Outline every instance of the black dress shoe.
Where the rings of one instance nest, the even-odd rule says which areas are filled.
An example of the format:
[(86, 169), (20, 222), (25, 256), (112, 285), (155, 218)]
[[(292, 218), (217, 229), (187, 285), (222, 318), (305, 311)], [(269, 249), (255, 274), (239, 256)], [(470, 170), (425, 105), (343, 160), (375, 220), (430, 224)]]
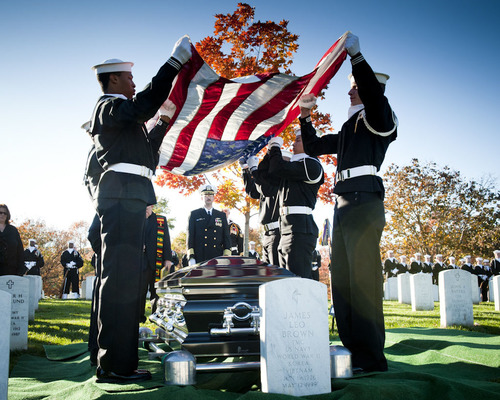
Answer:
[(139, 382), (152, 379), (151, 373), (149, 371), (140, 369), (134, 371), (130, 374), (125, 375), (121, 375), (113, 372), (107, 372), (98, 367), (96, 373), (96, 383), (132, 383)]

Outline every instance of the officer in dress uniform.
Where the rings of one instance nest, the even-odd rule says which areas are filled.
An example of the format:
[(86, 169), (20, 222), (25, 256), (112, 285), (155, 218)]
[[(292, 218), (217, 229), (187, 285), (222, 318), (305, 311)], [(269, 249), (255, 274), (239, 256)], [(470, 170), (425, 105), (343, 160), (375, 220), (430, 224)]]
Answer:
[[(102, 241), (101, 258), (101, 279), (98, 315), (98, 353), (97, 382), (127, 382), (151, 379), (150, 371), (138, 370), (138, 334), (140, 311), (141, 264), (143, 251), (146, 206), (156, 202), (151, 179), (156, 166), (157, 155), (153, 142), (148, 138), (145, 122), (152, 118), (168, 97), (173, 81), (184, 63), (191, 57), (191, 45), (186, 35), (177, 42), (171, 56), (148, 85), (134, 97), (135, 87), (131, 70), (134, 63), (111, 59), (93, 67), (104, 94), (97, 102), (91, 120), (90, 133), (94, 142), (97, 160), (104, 172), (99, 176), (94, 201), (100, 221), (100, 232)], [(164, 124), (161, 118), (157, 124)]]
[(70, 292), (70, 288), (75, 298), (79, 298), (79, 268), (83, 267), (83, 259), (75, 248), (74, 245), (74, 241), (68, 241), (68, 248), (61, 254), (60, 262), (64, 269), (64, 275), (63, 292), (62, 299), (67, 299)]
[(493, 276), (495, 276), (500, 275), (500, 250), (496, 250), (492, 253), (494, 254), (494, 259), (491, 264), (492, 277)]
[(24, 262), (26, 269), (26, 275), (35, 275), (40, 276), (40, 270), (44, 265), (44, 261), (43, 256), (39, 250), (36, 245), (36, 239), (29, 239), (28, 243), (28, 247), (24, 251)]
[(422, 254), (417, 252), (417, 253), (414, 254), (415, 259), (411, 262), (410, 267), (410, 273), (413, 274), (419, 273), (423, 271), (423, 265), (421, 260)]
[(273, 137), (269, 142), (269, 165), (268, 174), (274, 179), (280, 179), (280, 184), (278, 192), (278, 196), (280, 231), (281, 236), (278, 248), (280, 266), (303, 278), (312, 278), (311, 269), (312, 253), (315, 248), (319, 230), (312, 215), (316, 203), (318, 190), (324, 181), (323, 167), (317, 158), (311, 157), (304, 153), (301, 130), (297, 130), (295, 140), (293, 144), (293, 155), (289, 161), (284, 160), (281, 150), (283, 139), (279, 137)]
[(188, 226), (188, 239), (187, 237), (188, 249), (189, 265), (193, 265), (220, 256), (227, 256), (231, 255), (231, 244), (226, 214), (213, 208), (214, 195), (216, 191), (215, 187), (209, 184), (205, 184), (199, 189), (204, 203), (204, 207), (192, 211), (189, 217)]
[(261, 261), (271, 265), (279, 265), (278, 247), (280, 238), (279, 217), (279, 211), (277, 203), (277, 195), (281, 179), (270, 177), (268, 172), (269, 168), (269, 153), (266, 154), (261, 162), (256, 156), (250, 156), (247, 160), (241, 157), (240, 162), (243, 172), (243, 178), (246, 192), (251, 198), (259, 200), (259, 216), (260, 222), (264, 229), (264, 236), (262, 242), (262, 256)]
[(141, 323), (146, 321), (145, 313), (147, 293), (149, 289), (152, 314), (156, 311), (158, 301), (159, 297), (156, 292), (155, 283), (160, 277), (160, 272), (163, 267), (169, 271), (172, 263), (172, 255), (170, 238), (167, 220), (164, 216), (154, 214), (152, 204), (146, 207), (146, 221), (144, 245), (143, 272), (141, 300)]
[(351, 59), (352, 68), (350, 97), (351, 101), (347, 122), (343, 125), (339, 133), (317, 136), (310, 122), (310, 106), (301, 105), (301, 122), (305, 152), (310, 155), (337, 154), (337, 183), (333, 191), (337, 195), (335, 207), (332, 242), (332, 290), (335, 313), (340, 339), (352, 354), (352, 367), (357, 371), (387, 371), (387, 363), (384, 353), (385, 334), (383, 310), (383, 276), (380, 272), (380, 241), (385, 222), (383, 181), (377, 174), (384, 159), (388, 146), (397, 136), (397, 120), (384, 94), (385, 83), (389, 77), (384, 74), (375, 74), (360, 52), (359, 39), (349, 32), (345, 41), (345, 48)]
[(244, 237), (243, 232), (241, 228), (238, 224), (231, 220), (230, 216), (230, 210), (227, 208), (222, 211), (226, 214), (230, 236), (231, 244), (231, 255), (243, 256), (243, 247)]
[(389, 250), (388, 252), (387, 250), (387, 257), (385, 261), (384, 259), (384, 264), (383, 268), (386, 280), (387, 279), (391, 277), (396, 277), (399, 272), (398, 266), (398, 262), (394, 256), (394, 252), (393, 250)]

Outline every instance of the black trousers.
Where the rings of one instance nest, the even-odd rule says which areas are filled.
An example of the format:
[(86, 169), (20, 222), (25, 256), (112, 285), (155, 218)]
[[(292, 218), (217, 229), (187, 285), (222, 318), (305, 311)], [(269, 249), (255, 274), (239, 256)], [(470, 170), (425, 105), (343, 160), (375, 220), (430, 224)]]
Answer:
[(98, 344), (97, 340), (98, 332), (98, 318), (99, 296), (100, 287), (101, 271), (101, 263), (100, 256), (96, 254), (95, 261), (95, 276), (92, 294), (92, 304), (91, 309), (89, 330), (88, 347), (90, 354), (91, 361), (95, 363), (97, 362)]
[(156, 310), (159, 297), (156, 292), (155, 284), (155, 280), (156, 270), (151, 268), (148, 266), (143, 266), (143, 278), (141, 284), (141, 303), (140, 307), (141, 311), (140, 322), (146, 322), (146, 303), (147, 293), (149, 289), (150, 295), (150, 302), (152, 309), (153, 314)]
[(333, 302), (339, 335), (343, 345), (352, 352), (352, 367), (360, 367), (367, 371), (387, 371), (387, 362), (384, 354), (385, 334), (383, 310), (383, 279), (380, 252), (380, 240), (385, 223), (384, 206), (380, 195), (376, 193), (362, 192), (354, 192), (338, 197), (333, 220), (331, 269)]
[(277, 229), (271, 230), (265, 233), (263, 238), (262, 249), (262, 254), (261, 261), (268, 264), (279, 266), (279, 256), (278, 249), (280, 238), (280, 232), (278, 227)]
[(315, 247), (317, 238), (315, 234), (299, 233), (281, 234), (279, 246), (279, 257), (280, 267), (286, 268), (299, 277), (312, 279), (311, 269), (312, 257), (312, 253)]
[(140, 312), (140, 299), (142, 272), (141, 267), (143, 251), (146, 202), (133, 199), (99, 199), (97, 210), (101, 225), (101, 270), (98, 313), (98, 365), (104, 370), (126, 375), (132, 373), (138, 366), (138, 335)]
[(78, 269), (74, 268), (75, 269), (67, 269), (64, 285), (63, 293), (65, 294), (69, 294), (70, 292), (79, 293), (79, 278)]

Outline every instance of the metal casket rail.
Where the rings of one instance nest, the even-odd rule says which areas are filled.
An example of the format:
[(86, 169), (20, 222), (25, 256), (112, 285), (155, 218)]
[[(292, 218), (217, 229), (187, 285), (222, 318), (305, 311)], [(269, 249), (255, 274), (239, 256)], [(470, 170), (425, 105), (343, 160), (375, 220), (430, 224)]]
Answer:
[(260, 312), (258, 305), (258, 293), (260, 285), (273, 280), (296, 276), (287, 270), (274, 266), (270, 266), (252, 258), (244, 257), (218, 257), (194, 266), (181, 269), (167, 276), (155, 285), (160, 298), (157, 312), (150, 316), (150, 320), (166, 331), (167, 335), (182, 344), (182, 348), (190, 352), (197, 357), (228, 356), (254, 356), (260, 354), (259, 342)]

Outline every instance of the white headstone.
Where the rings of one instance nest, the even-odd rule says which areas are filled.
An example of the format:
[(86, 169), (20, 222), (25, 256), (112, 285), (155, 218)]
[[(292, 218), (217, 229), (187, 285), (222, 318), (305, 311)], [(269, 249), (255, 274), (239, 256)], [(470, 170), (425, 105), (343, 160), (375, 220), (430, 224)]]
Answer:
[(397, 276), (398, 282), (398, 299), (399, 303), (406, 304), (411, 304), (411, 299), (410, 278), (410, 274), (408, 273), (402, 273), (404, 274), (400, 274)]
[(480, 289), (478, 283), (478, 276), (474, 274), (470, 274), (471, 284), (471, 290), (472, 300), (473, 304), (479, 304), (480, 302)]
[(31, 275), (25, 275), (24, 277), (28, 279), (29, 281), (29, 302), (28, 315), (29, 321), (34, 321), (35, 317), (35, 310), (37, 309), (38, 301), (38, 296), (36, 292), (37, 288), (37, 280), (35, 276)]
[(438, 285), (434, 284), (433, 285), (433, 297), (435, 302), (438, 302), (439, 300), (439, 289)]
[(84, 295), (86, 299), (90, 300), (92, 299), (92, 295), (94, 284), (94, 282), (96, 278), (95, 276), (88, 276), (85, 280), (86, 285), (85, 288), (85, 292), (82, 294)]
[(10, 350), (10, 327), (12, 303), (12, 296), (10, 293), (0, 290), (0, 399), (7, 399), (8, 387), (9, 364)]
[(429, 274), (422, 274), (418, 273), (416, 274), (412, 274), (410, 278), (411, 298), (412, 311), (434, 310), (434, 298), (432, 280), (432, 276)]
[(38, 275), (35, 275), (36, 281), (37, 283), (36, 292), (38, 299), (36, 309), (38, 309), (38, 303), (40, 299), (42, 299), (43, 284), (42, 277)]
[(494, 275), (491, 280), (490, 278), (489, 285), (489, 294), (488, 298), (489, 302), (495, 302), (494, 287)]
[(300, 396), (327, 393), (331, 392), (331, 384), (327, 289), (326, 285), (309, 279), (299, 278), (286, 278), (261, 285), (259, 289), (259, 303), (262, 313), (260, 335), (261, 365), (261, 374), (262, 392), (287, 394), (294, 396)]
[(471, 284), (470, 273), (460, 269), (454, 269), (439, 272), (440, 308), (441, 326), (446, 327), (454, 325), (472, 326), (474, 324), (472, 299), (470, 287)]
[(83, 280), (81, 286), (79, 290), (80, 294), (80, 296), (82, 299), (86, 299), (86, 289), (87, 281), (85, 280)]
[(28, 321), (29, 303), (29, 281), (27, 278), (14, 275), (5, 275), (0, 277), (0, 290), (6, 291), (12, 295), (11, 332), (10, 346), (11, 350), (26, 350), (27, 348)]
[(500, 275), (494, 277), (491, 283), (493, 283), (493, 288), (495, 307), (495, 311), (500, 311)]
[(398, 281), (397, 277), (390, 277), (384, 285), (385, 289), (385, 300), (398, 300)]

